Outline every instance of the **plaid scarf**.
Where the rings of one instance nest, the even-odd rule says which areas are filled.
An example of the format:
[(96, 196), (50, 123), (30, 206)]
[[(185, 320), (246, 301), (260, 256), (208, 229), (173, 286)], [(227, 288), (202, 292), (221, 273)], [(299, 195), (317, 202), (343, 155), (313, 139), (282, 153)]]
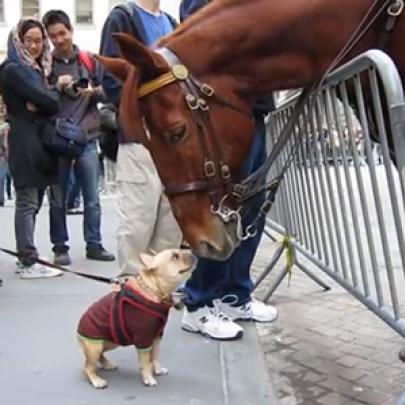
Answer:
[(50, 74), (52, 69), (52, 58), (49, 40), (46, 35), (44, 39), (43, 50), (39, 60), (34, 59), (28, 50), (24, 45), (20, 39), (21, 26), (25, 19), (21, 19), (15, 28), (13, 28), (8, 37), (8, 44), (7, 59), (17, 63), (26, 70), (33, 79), (47, 84), (47, 78)]

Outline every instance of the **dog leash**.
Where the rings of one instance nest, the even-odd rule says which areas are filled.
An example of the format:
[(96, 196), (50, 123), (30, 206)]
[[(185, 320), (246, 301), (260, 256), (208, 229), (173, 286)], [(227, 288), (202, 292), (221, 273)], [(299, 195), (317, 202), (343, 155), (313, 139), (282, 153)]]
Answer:
[[(108, 284), (121, 284), (120, 280), (116, 278), (95, 275), (72, 270), (56, 265), (45, 260), (40, 258), (36, 258), (35, 263), (41, 264), (41, 265), (55, 269), (82, 277), (92, 280)], [(0, 247), (0, 251), (19, 259), (20, 257), (18, 253), (14, 251)]]

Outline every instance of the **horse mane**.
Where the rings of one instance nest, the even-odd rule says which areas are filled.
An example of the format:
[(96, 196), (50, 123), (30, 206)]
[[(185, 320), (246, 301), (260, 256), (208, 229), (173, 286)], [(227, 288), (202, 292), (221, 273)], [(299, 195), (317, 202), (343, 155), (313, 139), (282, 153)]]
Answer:
[(225, 9), (238, 6), (242, 3), (247, 3), (253, 0), (214, 0), (188, 18), (177, 27), (175, 31), (159, 40), (158, 44), (161, 46), (166, 46), (171, 39), (174, 39), (190, 29), (196, 27), (201, 21), (204, 22), (212, 15), (218, 15), (218, 13)]

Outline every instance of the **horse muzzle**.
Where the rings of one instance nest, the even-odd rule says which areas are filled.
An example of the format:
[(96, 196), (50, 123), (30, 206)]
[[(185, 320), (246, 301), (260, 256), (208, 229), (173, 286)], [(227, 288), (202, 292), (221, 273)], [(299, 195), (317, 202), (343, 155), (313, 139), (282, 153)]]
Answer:
[(206, 236), (201, 236), (193, 247), (193, 252), (200, 257), (213, 260), (224, 261), (228, 259), (241, 242), (237, 236), (237, 224), (233, 221), (224, 224), (219, 218), (215, 218), (216, 224), (216, 231), (214, 235)]

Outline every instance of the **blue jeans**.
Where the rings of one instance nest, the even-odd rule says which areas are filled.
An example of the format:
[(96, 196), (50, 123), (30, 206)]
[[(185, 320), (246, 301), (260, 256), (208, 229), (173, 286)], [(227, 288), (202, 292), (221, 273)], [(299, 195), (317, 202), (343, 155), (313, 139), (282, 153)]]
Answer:
[[(96, 139), (87, 144), (82, 155), (75, 162), (77, 175), (81, 184), (82, 188), (84, 207), (83, 221), (84, 239), (87, 245), (101, 245), (101, 239), (100, 229), (101, 223), (101, 209), (98, 189), (99, 171), (99, 164)], [(50, 236), (54, 252), (59, 253), (65, 252), (69, 249), (67, 245), (68, 235), (66, 221), (66, 208), (65, 204), (70, 172), (73, 162), (69, 159), (60, 158), (58, 164), (58, 172), (59, 180), (58, 184), (50, 187)]]
[(1, 157), (0, 158), (0, 205), (4, 205), (5, 201), (5, 186), (8, 173), (9, 172), (7, 160)]
[(77, 170), (76, 163), (70, 169), (68, 185), (67, 190), (66, 203), (67, 209), (79, 208), (80, 204), (80, 197), (81, 185), (79, 176)]
[[(230, 294), (235, 295), (238, 300), (236, 306), (243, 305), (250, 301), (253, 284), (250, 277), (250, 267), (255, 255), (260, 241), (264, 226), (264, 219), (257, 224), (258, 230), (256, 236), (245, 241), (237, 248), (228, 260), (224, 261), (217, 261), (200, 258), (196, 268), (185, 286), (185, 291), (187, 296), (186, 303), (189, 310), (195, 310), (206, 305), (211, 305), (213, 299), (220, 298)], [(265, 126), (263, 120), (256, 119), (256, 132), (254, 142), (248, 157), (244, 165), (244, 173), (248, 175), (254, 171), (264, 162), (266, 157), (265, 142)], [(254, 198), (249, 204), (242, 222), (245, 227), (251, 223), (256, 216), (264, 200), (264, 193)]]
[(38, 257), (38, 253), (34, 243), (34, 238), (36, 218), (38, 212), (42, 204), (44, 190), (33, 187), (16, 188), (15, 219), (15, 233), (17, 249), (20, 261), (25, 266), (29, 266), (33, 265)]

